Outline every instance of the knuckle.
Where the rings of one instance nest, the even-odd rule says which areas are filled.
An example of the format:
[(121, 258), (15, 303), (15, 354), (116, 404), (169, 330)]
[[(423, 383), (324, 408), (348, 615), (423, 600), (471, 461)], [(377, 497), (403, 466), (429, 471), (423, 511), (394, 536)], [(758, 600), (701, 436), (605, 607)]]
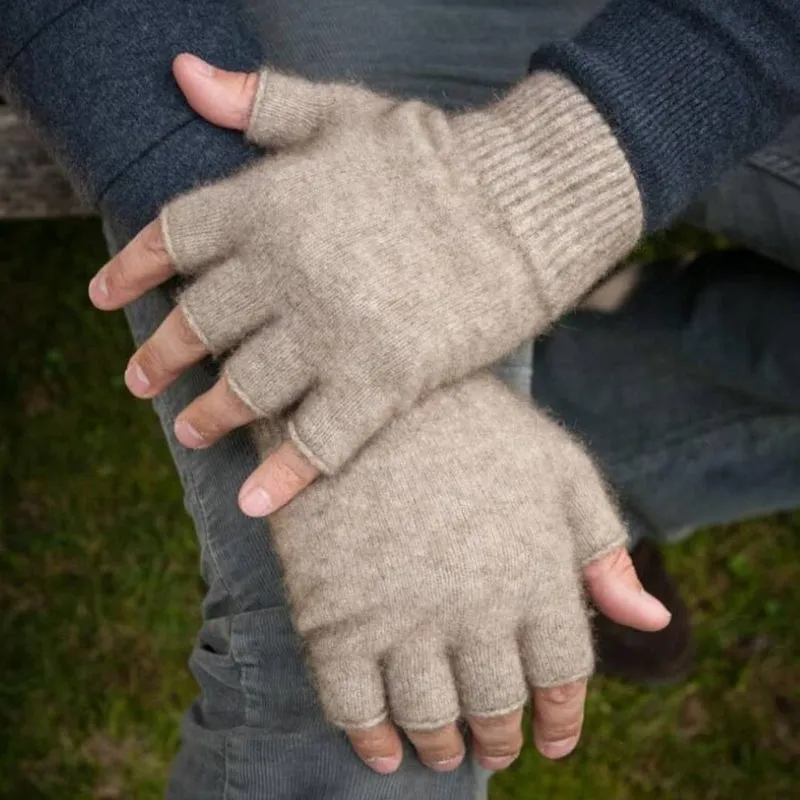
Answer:
[(353, 730), (347, 731), (347, 735), (353, 746), (360, 755), (365, 758), (386, 757), (393, 755), (395, 747), (394, 738), (385, 727), (380, 727), (367, 730)]
[(501, 716), (489, 717), (470, 717), (470, 726), (474, 733), (482, 739), (488, 741), (508, 738), (509, 734), (519, 729), (520, 721), (516, 714), (513, 718), (506, 715)]
[(106, 274), (107, 283), (109, 288), (118, 291), (127, 289), (132, 286), (133, 280), (132, 272), (133, 268), (127, 249), (123, 249), (117, 255)]
[(318, 470), (297, 450), (292, 442), (284, 442), (273, 458), (273, 466), (276, 471), (276, 476), (280, 481), (285, 481), (286, 485), (292, 488), (303, 488), (316, 478)]
[(554, 705), (561, 706), (570, 705), (582, 698), (585, 692), (585, 683), (581, 682), (574, 682), (543, 690), (543, 697), (550, 703)]
[(515, 757), (520, 751), (522, 743), (521, 715), (516, 714), (512, 717), (507, 716), (482, 718), (469, 718), (470, 727), (483, 755), (493, 758)]
[(463, 741), (453, 727), (450, 726), (433, 731), (427, 732), (417, 732), (411, 731), (407, 732), (411, 740), (414, 744), (421, 758), (427, 761), (446, 761), (460, 757), (464, 751)]
[(188, 348), (192, 350), (205, 350), (203, 344), (197, 334), (188, 321), (185, 311), (181, 308), (175, 310), (174, 325), (175, 344), (184, 349)]
[(241, 395), (239, 389), (232, 383), (227, 374), (223, 373), (217, 388), (222, 394), (225, 399), (226, 404), (236, 418), (251, 420), (257, 418), (258, 414), (250, 403), (246, 402)]
[(183, 418), (190, 423), (199, 431), (209, 439), (214, 440), (220, 437), (227, 432), (227, 428), (220, 416), (214, 413), (213, 409), (208, 408), (207, 404), (198, 401), (194, 407), (191, 407), (184, 412)]
[(510, 742), (504, 745), (486, 745), (482, 743), (480, 746), (480, 752), (483, 757), (494, 759), (507, 759), (511, 761), (517, 757), (521, 751), (521, 746), (517, 743)]
[(295, 469), (294, 465), (282, 458), (276, 458), (272, 465), (272, 473), (277, 483), (289, 490), (292, 490), (304, 487), (307, 482), (303, 476)]
[(207, 436), (213, 438), (218, 438), (226, 434), (232, 429), (251, 420), (253, 416), (234, 395), (227, 391), (225, 385), (218, 383), (210, 392), (197, 400), (188, 408), (184, 412), (183, 416)]
[(481, 753), (489, 757), (498, 758), (516, 756), (519, 752), (521, 748), (521, 741), (522, 737), (521, 732), (508, 733), (504, 738), (494, 741), (486, 741), (477, 737), (480, 747)]
[(446, 762), (460, 758), (463, 754), (463, 748), (451, 745), (443, 745), (427, 744), (418, 748), (418, 752), (421, 758), (427, 762)]
[(582, 729), (582, 722), (580, 721), (553, 725), (549, 725), (541, 731), (541, 740), (548, 743), (553, 742), (558, 742), (579, 737)]
[(633, 571), (633, 564), (628, 552), (624, 547), (620, 546), (606, 555), (604, 558), (599, 559), (596, 563), (604, 572), (618, 575)]
[(140, 349), (135, 358), (136, 362), (149, 377), (160, 374), (165, 372), (165, 366), (163, 356), (157, 348), (150, 342), (146, 342)]
[(590, 585), (596, 585), (610, 580), (622, 582), (635, 588), (640, 588), (641, 584), (630, 555), (624, 546), (620, 546), (602, 557), (588, 564), (584, 569), (584, 577)]
[(168, 255), (164, 244), (161, 226), (159, 222), (149, 225), (142, 231), (140, 241), (144, 253), (160, 263), (168, 260)]
[(509, 724), (513, 724), (517, 720), (505, 715), (498, 716), (478, 716), (470, 717), (470, 724), (473, 729), (477, 728), (482, 731), (489, 733), (506, 730), (509, 726)]

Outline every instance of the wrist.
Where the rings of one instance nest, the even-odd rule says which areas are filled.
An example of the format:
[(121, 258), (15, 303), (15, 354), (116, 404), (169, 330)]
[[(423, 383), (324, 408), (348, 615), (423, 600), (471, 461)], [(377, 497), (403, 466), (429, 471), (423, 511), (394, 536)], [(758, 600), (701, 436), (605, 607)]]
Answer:
[(571, 82), (558, 74), (543, 71), (535, 73), (490, 107), (464, 114), (453, 123), (469, 167), (480, 188), (530, 260), (553, 320), (577, 302), (609, 269), (632, 250), (643, 231), (643, 206), (635, 176), (610, 126), (592, 104)]

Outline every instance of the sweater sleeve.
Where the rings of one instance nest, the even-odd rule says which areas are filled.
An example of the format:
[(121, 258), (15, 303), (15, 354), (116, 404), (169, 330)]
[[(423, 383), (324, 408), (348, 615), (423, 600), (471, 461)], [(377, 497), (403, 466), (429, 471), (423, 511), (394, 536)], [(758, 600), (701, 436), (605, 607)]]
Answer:
[(154, 216), (165, 201), (195, 185), (222, 177), (247, 162), (254, 154), (239, 134), (219, 129), (200, 119), (185, 102), (171, 76), (171, 61), (179, 52), (190, 51), (228, 69), (253, 69), (261, 62), (260, 48), (236, 0), (78, 0), (4, 0), (0, 4), (0, 85), (45, 141), (72, 181), (112, 222), (119, 239), (129, 238)]
[(644, 203), (648, 232), (665, 227), (700, 191), (717, 181), (734, 164), (770, 142), (800, 109), (800, 2), (796, 0), (614, 0), (572, 40), (550, 44), (533, 53), (530, 70), (547, 69), (564, 74), (580, 87), (612, 126), (637, 178)]

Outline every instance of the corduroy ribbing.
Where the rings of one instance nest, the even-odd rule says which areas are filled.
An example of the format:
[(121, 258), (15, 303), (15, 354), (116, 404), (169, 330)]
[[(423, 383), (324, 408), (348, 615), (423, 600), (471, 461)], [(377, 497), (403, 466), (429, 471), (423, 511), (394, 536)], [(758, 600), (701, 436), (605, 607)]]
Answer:
[(797, 0), (726, 0), (720, 3), (709, 0), (611, 0), (574, 40), (556, 41), (541, 48), (531, 57), (530, 70), (556, 72), (569, 78), (611, 122), (639, 183), (645, 208), (646, 230), (651, 233), (667, 226), (700, 192), (716, 182), (741, 159), (768, 144), (800, 110), (800, 6)]
[(643, 211), (640, 193), (633, 173), (610, 126), (585, 96), (568, 80), (551, 72), (534, 73), (487, 112), (476, 111), (454, 121), (453, 126), (465, 145), (463, 152), (474, 167), (476, 178), (530, 258), (537, 264), (541, 287), (554, 318), (561, 314), (595, 283), (607, 269), (632, 250), (643, 230)]

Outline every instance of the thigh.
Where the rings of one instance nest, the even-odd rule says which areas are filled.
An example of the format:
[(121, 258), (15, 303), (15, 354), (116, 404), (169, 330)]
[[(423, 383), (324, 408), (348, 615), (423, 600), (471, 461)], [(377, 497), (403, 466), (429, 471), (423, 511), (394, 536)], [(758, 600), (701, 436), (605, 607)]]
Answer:
[(797, 118), (776, 141), (739, 165), (689, 209), (686, 217), (689, 222), (729, 237), (766, 256), (794, 269), (800, 270), (800, 118)]
[(650, 264), (633, 294), (617, 310), (601, 313), (583, 310), (573, 313), (537, 346), (534, 377), (534, 397), (585, 438), (629, 511), (634, 534), (672, 538), (702, 526), (800, 506), (800, 352), (795, 345), (800, 333), (800, 276), (746, 251), (708, 255), (685, 270), (674, 264)]
[(330, 0), (248, 0), (270, 64), (318, 79), (356, 78), (376, 89), (399, 96), (423, 98), (448, 108), (480, 104), (526, 75), (530, 53), (545, 41), (573, 34), (606, 4), (606, 0), (526, 0)]

